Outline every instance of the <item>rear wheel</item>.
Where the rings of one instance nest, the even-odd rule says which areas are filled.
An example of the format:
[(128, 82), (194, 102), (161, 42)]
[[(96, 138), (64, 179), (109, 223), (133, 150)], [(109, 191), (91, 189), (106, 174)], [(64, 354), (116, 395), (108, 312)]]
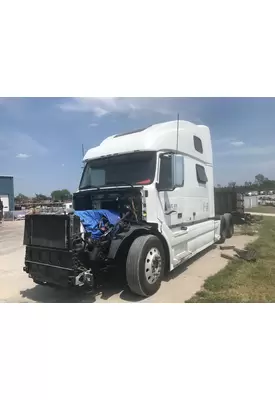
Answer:
[(126, 263), (126, 272), (127, 282), (131, 291), (134, 293), (147, 298), (157, 292), (160, 287), (164, 273), (165, 259), (164, 249), (159, 239), (153, 235), (147, 235), (145, 236), (141, 236), (135, 239), (130, 248)]
[(225, 242), (227, 235), (227, 228), (225, 219), (223, 215), (220, 218), (220, 238), (218, 242), (217, 243), (219, 244), (223, 244)]
[(227, 213), (222, 217), (224, 217), (226, 228), (226, 238), (231, 238), (233, 236), (234, 232), (234, 227), (233, 218), (231, 214)]

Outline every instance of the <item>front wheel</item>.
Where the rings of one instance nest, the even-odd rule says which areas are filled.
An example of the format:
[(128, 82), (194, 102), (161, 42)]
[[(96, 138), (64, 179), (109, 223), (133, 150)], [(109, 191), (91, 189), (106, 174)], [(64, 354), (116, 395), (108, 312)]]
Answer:
[(163, 247), (159, 239), (153, 235), (148, 235), (144, 236), (141, 236), (135, 239), (130, 248), (126, 263), (126, 272), (127, 282), (131, 291), (143, 297), (149, 297), (159, 290), (164, 273), (165, 257)]

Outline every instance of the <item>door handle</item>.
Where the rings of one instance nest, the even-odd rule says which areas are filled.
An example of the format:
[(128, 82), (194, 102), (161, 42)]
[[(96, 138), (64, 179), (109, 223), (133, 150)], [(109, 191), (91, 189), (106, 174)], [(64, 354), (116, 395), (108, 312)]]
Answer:
[(181, 228), (181, 230), (185, 230), (184, 231), (188, 230), (188, 227), (184, 225), (182, 225)]
[(171, 215), (172, 213), (176, 213), (176, 211), (175, 210), (171, 210), (171, 211), (165, 213), (165, 215)]

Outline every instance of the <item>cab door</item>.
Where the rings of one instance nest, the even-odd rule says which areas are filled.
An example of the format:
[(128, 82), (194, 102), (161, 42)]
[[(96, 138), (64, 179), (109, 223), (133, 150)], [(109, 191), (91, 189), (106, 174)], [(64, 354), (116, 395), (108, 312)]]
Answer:
[(169, 241), (172, 252), (174, 266), (182, 261), (188, 254), (187, 250), (188, 228), (183, 223), (184, 201), (184, 156), (169, 153), (160, 155), (159, 160), (159, 171), (157, 188), (160, 205), (158, 219), (162, 222), (162, 228)]

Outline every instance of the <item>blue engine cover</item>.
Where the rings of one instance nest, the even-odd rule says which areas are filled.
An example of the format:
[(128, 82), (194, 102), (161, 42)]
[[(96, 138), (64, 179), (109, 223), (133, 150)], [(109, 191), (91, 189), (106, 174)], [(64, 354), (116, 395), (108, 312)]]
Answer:
[(86, 232), (91, 233), (92, 237), (95, 238), (100, 238), (103, 234), (103, 232), (99, 229), (99, 225), (102, 220), (103, 216), (104, 217), (108, 220), (110, 225), (115, 225), (120, 220), (120, 216), (118, 212), (107, 210), (86, 210), (84, 211), (75, 211), (75, 215), (77, 215), (80, 219), (83, 226)]

